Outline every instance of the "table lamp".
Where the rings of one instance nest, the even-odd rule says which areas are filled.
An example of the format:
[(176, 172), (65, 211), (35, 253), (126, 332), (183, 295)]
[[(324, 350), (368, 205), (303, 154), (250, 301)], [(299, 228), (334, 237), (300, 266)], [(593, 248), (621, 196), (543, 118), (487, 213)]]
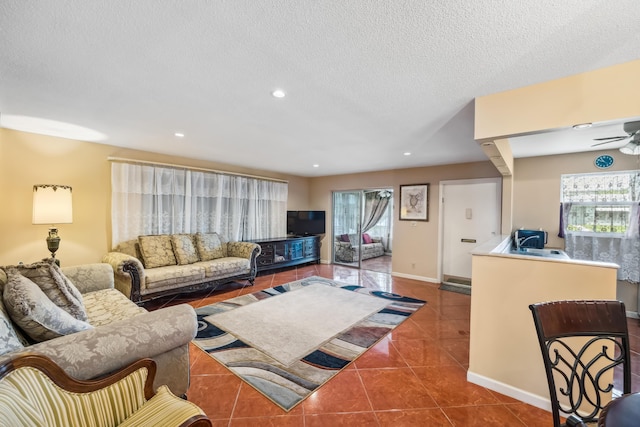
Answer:
[(55, 252), (59, 249), (60, 238), (58, 234), (58, 230), (55, 224), (67, 224), (72, 223), (72, 189), (70, 186), (45, 184), (45, 185), (33, 185), (33, 224), (50, 224), (49, 233), (46, 239), (48, 248), (57, 265), (59, 262), (55, 257)]

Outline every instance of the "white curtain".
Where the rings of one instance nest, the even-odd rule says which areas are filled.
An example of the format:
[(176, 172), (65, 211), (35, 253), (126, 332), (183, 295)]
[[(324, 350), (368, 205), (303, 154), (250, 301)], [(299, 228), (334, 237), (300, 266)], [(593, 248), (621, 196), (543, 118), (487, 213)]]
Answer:
[(640, 282), (640, 239), (636, 238), (591, 236), (578, 235), (571, 233), (567, 233), (565, 240), (565, 250), (570, 257), (575, 259), (608, 262), (614, 263), (619, 265), (617, 279), (636, 283)]
[(135, 238), (140, 235), (205, 232), (217, 232), (230, 241), (250, 240), (276, 237), (286, 235), (286, 208), (289, 186), (285, 183), (247, 177), (150, 165), (143, 165), (112, 162), (112, 242), (114, 246), (121, 242)]

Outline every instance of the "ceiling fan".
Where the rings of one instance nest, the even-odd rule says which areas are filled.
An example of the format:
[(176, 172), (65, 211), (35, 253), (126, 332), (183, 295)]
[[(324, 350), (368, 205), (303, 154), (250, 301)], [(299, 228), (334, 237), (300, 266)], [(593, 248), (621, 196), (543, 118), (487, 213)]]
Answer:
[(623, 130), (628, 134), (625, 136), (617, 136), (593, 139), (596, 141), (603, 141), (592, 145), (593, 147), (614, 142), (624, 141), (622, 140), (631, 139), (628, 143), (619, 149), (623, 154), (640, 155), (640, 121), (635, 121), (624, 123)]

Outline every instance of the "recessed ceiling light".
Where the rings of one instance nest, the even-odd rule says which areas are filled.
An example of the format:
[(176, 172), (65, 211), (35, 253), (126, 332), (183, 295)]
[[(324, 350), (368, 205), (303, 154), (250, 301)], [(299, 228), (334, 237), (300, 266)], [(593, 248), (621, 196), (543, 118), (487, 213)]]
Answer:
[(577, 130), (584, 129), (592, 127), (592, 123), (583, 123), (579, 124), (573, 125), (573, 129)]
[(107, 135), (89, 128), (59, 121), (27, 116), (0, 114), (0, 127), (26, 132), (64, 138), (85, 141), (96, 141), (107, 140)]
[(186, 135), (183, 134), (185, 133), (177, 132), (173, 134), (177, 137), (182, 138)]
[(272, 96), (276, 98), (283, 98), (287, 95), (286, 94), (282, 89), (277, 89), (272, 92)]
[(314, 169), (315, 168), (317, 168), (321, 165), (317, 164), (313, 164)]
[(405, 156), (409, 156), (413, 153), (409, 152), (404, 152), (403, 155)]

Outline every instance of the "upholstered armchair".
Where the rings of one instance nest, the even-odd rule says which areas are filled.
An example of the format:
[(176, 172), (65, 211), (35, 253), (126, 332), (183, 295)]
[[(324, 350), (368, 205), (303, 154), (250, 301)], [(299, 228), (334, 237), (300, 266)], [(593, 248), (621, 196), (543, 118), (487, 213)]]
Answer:
[(211, 422), (199, 407), (172, 394), (166, 386), (159, 387), (154, 395), (153, 382), (156, 366), (152, 359), (142, 359), (115, 373), (98, 380), (81, 381), (71, 378), (48, 357), (32, 353), (24, 353), (0, 364), (0, 426), (24, 426), (129, 426), (211, 426)]

